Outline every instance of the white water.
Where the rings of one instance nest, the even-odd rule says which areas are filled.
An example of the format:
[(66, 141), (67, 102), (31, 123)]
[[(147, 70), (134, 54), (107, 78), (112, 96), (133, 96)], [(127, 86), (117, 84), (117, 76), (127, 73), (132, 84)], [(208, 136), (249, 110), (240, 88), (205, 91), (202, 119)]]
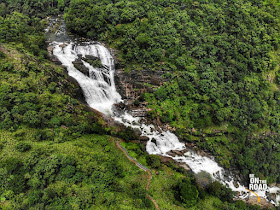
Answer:
[[(112, 105), (121, 101), (121, 97), (116, 91), (114, 81), (114, 61), (108, 50), (104, 46), (97, 44), (83, 43), (83, 45), (76, 45), (72, 42), (67, 45), (68, 46), (62, 47), (63, 43), (53, 42), (52, 44), (54, 47), (53, 53), (66, 68), (67, 66), (68, 73), (71, 77), (75, 78), (81, 87), (83, 91), (86, 101), (91, 107), (105, 114), (112, 114)], [(74, 67), (73, 62), (78, 59), (78, 55), (82, 55), (83, 58), (88, 55), (94, 56), (100, 58), (101, 62), (106, 68), (95, 68), (85, 61), (82, 61), (83, 63), (89, 70), (90, 77), (85, 75)], [(109, 80), (109, 83), (105, 82)]]
[[(50, 44), (54, 46), (53, 53), (67, 69), (70, 76), (76, 79), (80, 85), (84, 93), (86, 101), (91, 107), (105, 114), (110, 114), (116, 121), (141, 131), (142, 136), (146, 136), (149, 138), (146, 149), (149, 154), (155, 154), (170, 157), (179, 162), (182, 162), (187, 164), (195, 174), (204, 171), (210, 174), (213, 179), (217, 180), (231, 188), (233, 191), (237, 191), (241, 194), (240, 198), (245, 198), (249, 196), (256, 196), (252, 193), (248, 192), (244, 186), (240, 185), (237, 189), (233, 183), (234, 181), (232, 177), (226, 179), (224, 169), (217, 164), (213, 158), (204, 157), (191, 150), (187, 152), (182, 156), (177, 156), (173, 157), (168, 154), (171, 150), (177, 150), (181, 151), (186, 149), (185, 144), (181, 143), (177, 137), (171, 132), (157, 131), (153, 125), (146, 125), (140, 122), (141, 119), (132, 116), (127, 113), (117, 117), (112, 111), (112, 105), (121, 101), (121, 97), (117, 92), (115, 87), (114, 78), (115, 67), (114, 66), (114, 60), (109, 51), (105, 47), (98, 43), (93, 44), (89, 43), (75, 44), (71, 42), (63, 46), (66, 43), (58, 42), (53, 42)], [(100, 58), (102, 64), (106, 68), (95, 68), (85, 61), (82, 61), (85, 67), (89, 68), (89, 76), (87, 76), (74, 67), (73, 63), (79, 56), (80, 55), (84, 58), (88, 55)], [(279, 189), (279, 188), (274, 187), (267, 190), (272, 193), (276, 193)], [(267, 198), (266, 193), (262, 191), (256, 193), (262, 197)], [(278, 203), (280, 200), (279, 194), (275, 202)]]

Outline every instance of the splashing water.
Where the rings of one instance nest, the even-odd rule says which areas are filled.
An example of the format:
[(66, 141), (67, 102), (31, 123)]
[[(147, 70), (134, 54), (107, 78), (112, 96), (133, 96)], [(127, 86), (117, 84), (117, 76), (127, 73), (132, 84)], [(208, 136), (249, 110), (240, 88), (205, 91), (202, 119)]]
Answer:
[[(85, 96), (86, 101), (88, 105), (97, 110), (105, 114), (112, 114), (112, 105), (121, 101), (121, 97), (116, 91), (114, 81), (114, 61), (108, 50), (104, 46), (97, 44), (83, 43), (83, 45), (76, 45), (71, 41), (66, 47), (63, 43), (56, 42), (51, 43), (54, 47), (53, 53), (59, 60), (67, 69), (68, 73), (71, 77), (75, 78), (81, 87)], [(102, 64), (105, 68), (95, 68), (88, 63), (82, 59), (84, 66), (88, 68), (90, 76), (85, 75), (76, 68), (72, 62), (73, 62), (80, 57), (77, 55), (81, 55), (84, 59), (88, 55), (100, 58)]]
[[(51, 44), (54, 48), (53, 53), (67, 70), (70, 76), (76, 79), (83, 91), (86, 101), (89, 106), (107, 115), (108, 114), (112, 116), (114, 120), (128, 126), (141, 131), (141, 135), (149, 138), (146, 149), (149, 154), (154, 154), (169, 157), (179, 162), (186, 163), (195, 174), (204, 171), (210, 174), (212, 178), (219, 181), (235, 191), (240, 192), (240, 198), (244, 199), (249, 196), (255, 196), (255, 195), (247, 191), (245, 187), (238, 183), (238, 187), (235, 186), (233, 177), (225, 177), (225, 170), (217, 164), (213, 158), (198, 155), (195, 151), (189, 150), (182, 155), (172, 156), (168, 154), (171, 150), (176, 150), (181, 151), (186, 149), (185, 144), (180, 142), (178, 138), (172, 133), (168, 131), (157, 131), (153, 125), (148, 125), (141, 123), (141, 119), (137, 117), (134, 117), (127, 113), (117, 116), (112, 111), (112, 105), (121, 101), (121, 96), (116, 90), (114, 80), (114, 75), (115, 71), (114, 60), (108, 49), (98, 43), (94, 43), (86, 42), (78, 44), (71, 41), (67, 44), (60, 42), (53, 41)], [(104, 68), (99, 68), (93, 67), (91, 64), (82, 59), (82, 63), (89, 70), (89, 76), (85, 75), (74, 66), (73, 62), (79, 58), (79, 57), (86, 58), (86, 56), (93, 56), (99, 58)], [(274, 187), (268, 190), (269, 193), (276, 193), (280, 188)], [(266, 199), (267, 199), (266, 191), (255, 192)], [(279, 194), (272, 203), (277, 204), (280, 200)], [(63, 29), (66, 27), (60, 27), (60, 30)], [(61, 34), (66, 35), (62, 30)]]

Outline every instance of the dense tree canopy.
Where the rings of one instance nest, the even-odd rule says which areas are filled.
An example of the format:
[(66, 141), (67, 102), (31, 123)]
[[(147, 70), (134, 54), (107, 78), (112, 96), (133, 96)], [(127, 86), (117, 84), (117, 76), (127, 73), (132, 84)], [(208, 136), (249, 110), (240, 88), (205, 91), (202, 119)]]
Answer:
[[(138, 138), (131, 128), (122, 129), (106, 125), (103, 120), (75, 99), (78, 95), (73, 84), (68, 81), (64, 70), (46, 60), (47, 56), (44, 32), (47, 16), (63, 13), (69, 30), (73, 33), (96, 40), (104, 41), (119, 52), (117, 56), (120, 66), (126, 70), (137, 69), (165, 70), (168, 81), (152, 93), (145, 93), (141, 99), (147, 101), (151, 110), (147, 115), (152, 118), (160, 116), (161, 121), (175, 127), (178, 135), (184, 140), (196, 142), (200, 148), (211, 151), (223, 166), (239, 168), (244, 176), (253, 173), (271, 182), (280, 181), (279, 140), (280, 113), (279, 28), (279, 3), (275, 0), (258, 1), (254, 0), (119, 0), (5, 0), (0, 3), (0, 208), (17, 209), (73, 209), (110, 208), (151, 209), (153, 204), (145, 197), (145, 188), (146, 180), (144, 172), (138, 171), (115, 146), (115, 139), (111, 136), (119, 136), (127, 142)], [(162, 164), (159, 157), (147, 155), (143, 146), (127, 143), (130, 152), (145, 165), (158, 172), (153, 178), (154, 186), (153, 192), (164, 208), (187, 207), (214, 209), (256, 209), (241, 202), (232, 203), (232, 192), (216, 182), (209, 185), (207, 192), (197, 186), (193, 177), (184, 170), (171, 162), (168, 166)], [(140, 105), (138, 99), (134, 105)]]
[[(152, 119), (159, 115), (163, 123), (168, 123), (177, 128), (177, 133), (186, 140), (196, 140), (199, 146), (214, 153), (224, 166), (234, 166), (244, 168), (243, 175), (246, 177), (250, 171), (257, 171), (272, 181), (279, 180), (279, 171), (272, 170), (275, 164), (268, 158), (254, 170), (255, 165), (253, 159), (250, 166), (242, 160), (257, 156), (257, 148), (263, 146), (263, 138), (257, 137), (259, 146), (246, 148), (246, 142), (253, 141), (251, 136), (261, 133), (272, 135), (273, 142), (277, 144), (280, 125), (279, 86), (280, 6), (278, 2), (274, 0), (257, 1), (253, 0), (204, 0), (194, 1), (186, 0), (174, 1), (170, 0), (144, 1), (119, 0), (115, 1), (99, 1), (77, 0), (71, 2), (65, 14), (66, 23), (70, 30), (75, 33), (104, 41), (119, 50), (118, 58), (120, 63), (125, 70), (136, 69), (143, 69), (164, 70), (169, 81), (152, 93), (145, 95), (145, 100), (149, 102), (149, 106), (153, 110), (148, 114)], [(192, 137), (193, 133), (186, 134), (186, 129), (195, 128), (202, 137), (199, 141)], [(271, 157), (279, 156), (278, 147), (271, 150)], [(210, 131), (211, 138), (202, 138)], [(226, 146), (221, 141), (227, 142)], [(268, 137), (265, 141), (272, 138)]]

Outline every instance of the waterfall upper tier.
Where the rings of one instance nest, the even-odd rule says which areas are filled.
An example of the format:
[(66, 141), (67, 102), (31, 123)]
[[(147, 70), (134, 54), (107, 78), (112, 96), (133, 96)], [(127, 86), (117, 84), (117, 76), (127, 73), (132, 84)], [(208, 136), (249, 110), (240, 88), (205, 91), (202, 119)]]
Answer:
[[(114, 77), (115, 68), (114, 65), (114, 60), (107, 48), (98, 43), (93, 44), (89, 43), (85, 44), (74, 44), (72, 41), (68, 44), (57, 42), (53, 42), (52, 44), (54, 48), (53, 53), (63, 65), (67, 68), (68, 74), (77, 80), (83, 91), (85, 96), (86, 102), (93, 108), (105, 114), (112, 114), (112, 105), (121, 101), (121, 96), (117, 92), (115, 88)], [(83, 61), (84, 66), (90, 71), (89, 77), (76, 69), (73, 62), (81, 56), (84, 58), (87, 56), (94, 56), (100, 59), (101, 62), (104, 67), (100, 68), (95, 67), (85, 61)]]

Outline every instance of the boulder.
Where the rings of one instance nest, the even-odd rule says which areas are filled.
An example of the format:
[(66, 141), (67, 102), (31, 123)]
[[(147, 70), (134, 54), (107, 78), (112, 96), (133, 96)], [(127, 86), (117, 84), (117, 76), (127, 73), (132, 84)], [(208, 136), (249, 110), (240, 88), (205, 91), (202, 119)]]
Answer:
[(134, 134), (138, 136), (140, 136), (142, 134), (140, 130), (141, 129), (135, 128), (133, 128)]
[(89, 76), (89, 69), (85, 67), (83, 63), (79, 57), (77, 60), (76, 58), (76, 60), (72, 62), (75, 68), (84, 74), (84, 75)]
[(179, 156), (183, 156), (185, 154), (181, 151), (176, 150), (172, 150), (169, 152)]
[(157, 144), (156, 139), (152, 138), (151, 142), (155, 144), (156, 146)]
[(172, 162), (174, 160), (172, 158), (163, 156), (159, 156), (161, 157), (161, 162), (164, 163)]
[(145, 141), (145, 142), (149, 141), (149, 138), (145, 136), (140, 136), (139, 139), (141, 141)]
[(191, 170), (187, 164), (185, 163), (177, 163), (186, 170), (188, 171), (192, 171)]
[(239, 186), (239, 185), (237, 181), (235, 180), (234, 180), (233, 184), (237, 189)]
[(63, 48), (67, 46), (64, 42), (63, 44), (60, 44), (59, 47)]
[(85, 58), (88, 59), (89, 59), (93, 61), (99, 59), (97, 60), (101, 60), (99, 58), (91, 55), (85, 55)]

